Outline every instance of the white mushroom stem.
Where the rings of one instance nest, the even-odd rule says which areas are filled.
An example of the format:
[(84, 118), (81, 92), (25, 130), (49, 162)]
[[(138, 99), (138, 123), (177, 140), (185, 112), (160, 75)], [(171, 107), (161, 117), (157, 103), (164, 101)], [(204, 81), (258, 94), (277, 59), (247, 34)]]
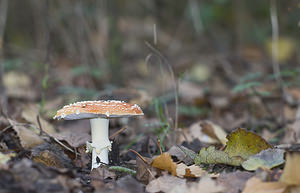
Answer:
[(108, 151), (111, 150), (111, 143), (109, 140), (109, 119), (99, 118), (90, 119), (91, 128), (92, 142), (92, 143), (88, 145), (91, 146), (87, 148), (91, 151), (92, 151), (92, 167), (91, 169), (99, 167), (102, 163), (108, 164), (109, 162), (108, 155)]

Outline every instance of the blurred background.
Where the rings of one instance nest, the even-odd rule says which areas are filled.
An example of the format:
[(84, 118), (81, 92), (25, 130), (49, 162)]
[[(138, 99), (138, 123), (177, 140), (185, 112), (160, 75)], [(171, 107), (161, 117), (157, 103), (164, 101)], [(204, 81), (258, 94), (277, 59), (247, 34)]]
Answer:
[[(143, 107), (149, 117), (154, 116), (162, 122), (171, 122), (177, 126), (184, 127), (199, 118), (210, 118), (228, 129), (244, 124), (256, 127), (250, 115), (260, 118), (267, 110), (261, 111), (262, 97), (266, 97), (274, 114), (280, 116), (281, 88), (285, 88), (292, 97), (289, 112), (292, 118), (296, 111), (294, 98), (300, 98), (299, 89), (299, 52), (300, 2), (295, 0), (281, 1), (212, 0), (160, 1), (108, 1), (104, 0), (94, 1), (66, 0), (62, 1), (38, 0), (19, 1), (15, 0), (1, 0), (0, 10), (1, 89), (2, 111), (16, 117), (23, 104), (33, 103), (38, 105), (40, 114), (50, 119), (55, 114), (56, 110), (66, 104), (80, 100), (117, 99), (137, 103)], [(250, 108), (245, 102), (250, 97), (255, 105)]]

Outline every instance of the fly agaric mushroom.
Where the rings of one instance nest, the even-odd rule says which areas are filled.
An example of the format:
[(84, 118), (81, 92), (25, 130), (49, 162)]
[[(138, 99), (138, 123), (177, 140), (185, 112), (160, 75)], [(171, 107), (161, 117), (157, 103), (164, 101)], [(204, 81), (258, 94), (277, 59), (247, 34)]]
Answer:
[(108, 155), (108, 151), (111, 150), (111, 143), (109, 140), (109, 119), (112, 118), (128, 117), (135, 116), (144, 115), (143, 112), (139, 106), (135, 104), (134, 105), (120, 101), (112, 100), (104, 101), (87, 101), (79, 102), (65, 106), (61, 109), (57, 111), (57, 113), (54, 117), (54, 119), (74, 120), (83, 119), (90, 119), (92, 140), (92, 143), (87, 142), (87, 151), (92, 153), (92, 167), (91, 169), (99, 167), (102, 163), (109, 164)]

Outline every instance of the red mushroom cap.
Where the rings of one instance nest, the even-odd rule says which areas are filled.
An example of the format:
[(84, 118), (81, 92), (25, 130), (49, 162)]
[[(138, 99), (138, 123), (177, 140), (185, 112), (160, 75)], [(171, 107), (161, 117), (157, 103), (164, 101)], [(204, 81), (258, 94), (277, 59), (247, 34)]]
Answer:
[(144, 115), (143, 112), (139, 106), (135, 104), (130, 104), (123, 101), (110, 100), (106, 101), (100, 100), (102, 101), (88, 101), (76, 102), (76, 103), (65, 106), (61, 109), (57, 111), (57, 113), (54, 117), (54, 119), (58, 119), (73, 120), (79, 119), (100, 118), (123, 117), (136, 116), (140, 115)]

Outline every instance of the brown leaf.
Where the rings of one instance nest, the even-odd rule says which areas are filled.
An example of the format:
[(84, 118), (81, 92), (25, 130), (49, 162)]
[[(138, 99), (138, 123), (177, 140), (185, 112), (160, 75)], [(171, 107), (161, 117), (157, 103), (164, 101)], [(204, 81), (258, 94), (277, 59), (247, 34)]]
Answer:
[(41, 137), (40, 137), (35, 133), (31, 130), (20, 124), (12, 120), (9, 120), (9, 121), (12, 126), (13, 130), (15, 130), (20, 140), (20, 142), (23, 148), (25, 149), (29, 149), (36, 146), (41, 144), (44, 142)]
[(200, 178), (202, 179), (196, 184), (190, 187), (187, 193), (198, 193), (200, 189), (201, 191), (201, 193), (217, 193), (226, 192), (224, 187), (221, 185), (217, 185), (216, 182), (209, 177), (205, 176), (207, 177)]
[(71, 160), (65, 153), (60, 146), (55, 143), (45, 143), (39, 146), (38, 146), (31, 150), (32, 152), (33, 161), (38, 162), (36, 163), (41, 163), (47, 166), (50, 166), (58, 168), (72, 168), (74, 167), (72, 162)]
[[(38, 114), (39, 116), (39, 111), (40, 111), (39, 105), (35, 104), (29, 104), (25, 106), (23, 111), (22, 112), (22, 117), (27, 121), (33, 124), (38, 128), (39, 128), (39, 125), (37, 119)], [(49, 134), (57, 133), (56, 132), (54, 128), (50, 123), (40, 116), (41, 117), (39, 117), (40, 121), (43, 131)]]
[[(153, 179), (156, 174), (156, 172), (153, 167), (149, 164), (145, 163), (141, 158), (137, 156), (136, 161), (137, 167), (136, 178), (140, 181), (146, 183), (147, 183)], [(151, 161), (151, 159), (150, 158), (142, 157), (150, 163)]]
[(115, 174), (115, 173), (110, 171), (109, 169), (108, 171), (108, 168), (104, 166), (99, 166), (101, 167), (96, 168), (91, 171), (91, 174), (90, 174), (93, 181), (102, 180), (109, 178), (110, 178), (114, 179), (116, 175)]
[(221, 173), (219, 177), (217, 178), (217, 182), (222, 185), (226, 188), (226, 193), (239, 193), (243, 190), (248, 179), (252, 177), (254, 174), (254, 173), (238, 171), (230, 173)]
[(243, 191), (243, 193), (284, 193), (288, 185), (282, 182), (264, 182), (258, 178), (256, 177), (252, 177), (252, 178), (248, 180)]
[(186, 184), (186, 180), (170, 175), (164, 175), (160, 177), (151, 181), (146, 187), (146, 191), (151, 193), (158, 192), (163, 192), (168, 193), (175, 189), (179, 188), (181, 186), (185, 186)]
[(226, 137), (226, 133), (221, 127), (216, 124), (215, 124), (210, 121), (199, 121), (199, 122), (192, 124), (189, 129), (185, 134), (186, 137), (189, 142), (193, 141), (194, 139), (198, 139), (202, 142), (212, 144), (217, 143), (221, 143), (225, 145), (226, 141), (227, 141)]
[(200, 124), (202, 128), (202, 131), (207, 135), (214, 139), (218, 140), (220, 142), (224, 145), (225, 145), (227, 141), (226, 136), (227, 135), (225, 131), (218, 125), (213, 123), (210, 121), (202, 121)]
[(52, 134), (52, 136), (61, 141), (63, 140), (65, 141), (71, 146), (76, 148), (85, 144), (86, 144), (86, 142), (91, 140), (91, 137), (89, 133), (85, 133), (80, 130), (75, 129), (72, 131), (69, 130), (58, 133)]
[(33, 157), (33, 161), (37, 163), (41, 163), (47, 166), (59, 168), (63, 168), (63, 163), (61, 161), (54, 153), (47, 150), (43, 150), (45, 151), (40, 152), (38, 155)]
[(172, 159), (170, 154), (166, 152), (158, 156), (153, 160), (152, 165), (154, 167), (159, 169), (168, 171), (169, 172), (173, 175), (176, 175), (176, 167), (177, 167), (176, 163), (174, 163)]
[(300, 185), (300, 164), (299, 166), (300, 160), (300, 154), (299, 152), (295, 152), (293, 153), (288, 153), (286, 159), (286, 163), (282, 174), (280, 180), (282, 182), (284, 182), (289, 185)]

